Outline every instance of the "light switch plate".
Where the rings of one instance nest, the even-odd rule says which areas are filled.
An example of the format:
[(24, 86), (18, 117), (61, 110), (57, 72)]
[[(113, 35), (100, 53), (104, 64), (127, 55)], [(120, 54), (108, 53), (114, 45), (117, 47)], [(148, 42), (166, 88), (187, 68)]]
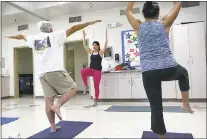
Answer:
[(5, 59), (6, 58), (2, 57), (1, 56), (0, 63), (1, 68), (5, 68)]

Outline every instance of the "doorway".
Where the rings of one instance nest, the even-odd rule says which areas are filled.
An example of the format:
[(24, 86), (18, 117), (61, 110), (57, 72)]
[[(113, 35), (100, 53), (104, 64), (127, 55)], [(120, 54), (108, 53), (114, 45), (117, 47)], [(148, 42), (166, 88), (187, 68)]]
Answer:
[(24, 47), (20, 47), (22, 48), (14, 48), (14, 93), (15, 98), (30, 97), (34, 97), (33, 79), (33, 55), (32, 48)]
[(66, 69), (70, 75), (73, 79), (74, 81), (75, 79), (75, 61), (74, 57), (75, 59), (74, 50), (68, 50), (67, 53), (67, 57), (68, 55), (67, 60), (68, 60), (67, 63), (67, 69)]
[[(85, 67), (88, 67), (88, 54), (85, 49), (84, 49), (82, 40), (78, 40), (80, 41), (69, 42), (71, 43), (65, 43), (64, 50), (64, 67), (70, 75), (73, 78), (77, 85), (77, 92), (78, 94), (82, 94), (84, 89), (84, 87), (80, 73), (80, 70)], [(88, 41), (87, 42), (88, 44)]]

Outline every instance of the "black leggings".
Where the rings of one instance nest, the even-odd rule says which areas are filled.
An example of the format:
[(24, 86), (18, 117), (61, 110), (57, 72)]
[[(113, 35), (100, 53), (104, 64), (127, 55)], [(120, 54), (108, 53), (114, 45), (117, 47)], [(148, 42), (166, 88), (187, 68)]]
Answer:
[(179, 85), (181, 92), (186, 91), (187, 91), (190, 89), (189, 84), (189, 78), (187, 70), (183, 67), (178, 64), (176, 67), (164, 69), (155, 70), (143, 72), (142, 77), (143, 75), (143, 82), (146, 93), (150, 103), (151, 111), (151, 128), (154, 132), (158, 134), (162, 134), (162, 135), (166, 133), (166, 130), (163, 117), (162, 95), (162, 90), (161, 85), (162, 81), (170, 81), (177, 80), (179, 81)]

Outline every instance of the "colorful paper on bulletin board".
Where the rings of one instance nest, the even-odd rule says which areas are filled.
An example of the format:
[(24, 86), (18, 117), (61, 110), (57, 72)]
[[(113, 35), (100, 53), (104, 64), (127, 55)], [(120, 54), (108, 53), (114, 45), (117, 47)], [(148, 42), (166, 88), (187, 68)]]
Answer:
[(130, 30), (126, 31), (122, 31), (121, 33), (122, 37), (122, 54), (123, 62), (126, 63), (130, 63), (131, 66), (135, 67), (140, 66), (140, 59), (139, 50), (138, 39), (136, 34), (134, 30)]

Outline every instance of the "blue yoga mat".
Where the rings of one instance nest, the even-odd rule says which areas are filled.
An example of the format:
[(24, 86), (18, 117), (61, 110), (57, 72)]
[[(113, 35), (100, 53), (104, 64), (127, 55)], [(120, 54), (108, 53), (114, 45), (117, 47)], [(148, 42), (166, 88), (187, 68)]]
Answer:
[(28, 138), (34, 139), (35, 138), (49, 138), (47, 139), (54, 138), (64, 138), (71, 139), (78, 135), (80, 133), (92, 124), (92, 122), (87, 122), (71, 121), (62, 121), (57, 124), (59, 126), (61, 126), (61, 129), (59, 129), (54, 133), (50, 133), (50, 130), (52, 129), (48, 128)]
[(8, 124), (8, 123), (16, 121), (16, 120), (20, 118), (5, 117), (1, 117), (1, 125)]
[[(168, 132), (170, 133), (166, 133), (166, 139), (194, 139), (192, 134), (188, 133), (172, 133)], [(158, 137), (154, 132), (148, 131), (144, 131), (142, 135), (142, 139), (158, 139)]]
[[(151, 110), (150, 106), (112, 106), (107, 109), (104, 111), (111, 112), (151, 112)], [(185, 111), (180, 109), (182, 108), (179, 106), (163, 106), (163, 111), (166, 112), (181, 113), (188, 113)]]

